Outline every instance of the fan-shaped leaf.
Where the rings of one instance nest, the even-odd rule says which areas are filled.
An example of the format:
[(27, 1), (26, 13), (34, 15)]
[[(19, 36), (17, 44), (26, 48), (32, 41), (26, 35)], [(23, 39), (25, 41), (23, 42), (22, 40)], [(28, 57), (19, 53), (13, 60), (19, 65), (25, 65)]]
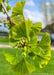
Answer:
[(35, 67), (31, 64), (30, 64), (23, 58), (20, 62), (15, 65), (10, 66), (10, 67), (14, 73), (19, 74), (25, 75), (34, 71), (35, 69)]
[(34, 46), (32, 45), (37, 45), (37, 36), (32, 36), (34, 37), (30, 37), (29, 45)]
[(41, 49), (42, 48), (40, 55), (38, 57), (40, 63), (40, 67), (43, 68), (46, 64), (47, 66), (48, 61), (50, 60), (51, 54), (51, 46), (50, 45), (51, 41), (48, 33), (45, 33), (45, 34), (42, 39), (39, 43), (38, 45)]
[(23, 8), (25, 4), (25, 1), (19, 2), (21, 1), (17, 2), (15, 6), (12, 11), (12, 17), (15, 16), (19, 15), (23, 15)]
[[(12, 38), (14, 38), (15, 40), (19, 40), (19, 38), (25, 37), (26, 39), (27, 35), (26, 34), (25, 22), (24, 21), (19, 23), (18, 25), (16, 25), (10, 29), (11, 33), (9, 32), (9, 34), (11, 34)], [(12, 33), (12, 34), (11, 34)]]
[(5, 55), (6, 59), (9, 63), (14, 65), (14, 64), (18, 63), (18, 61), (16, 55), (9, 54), (4, 52), (4, 57)]
[(36, 24), (31, 27), (32, 29), (35, 33), (39, 33), (40, 32), (42, 27), (42, 22), (41, 24), (40, 22)]
[(9, 32), (11, 38), (11, 35), (13, 39), (18, 40), (23, 37), (26, 38), (30, 37), (29, 36), (29, 34), (32, 24), (32, 22), (28, 20), (29, 21), (23, 21), (11, 28)]

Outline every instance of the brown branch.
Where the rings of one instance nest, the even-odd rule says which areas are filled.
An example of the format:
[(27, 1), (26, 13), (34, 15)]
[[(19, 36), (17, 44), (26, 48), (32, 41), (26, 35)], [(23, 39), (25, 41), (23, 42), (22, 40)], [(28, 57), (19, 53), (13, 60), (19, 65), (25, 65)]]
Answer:
[(7, 16), (7, 17), (11, 24), (13, 24), (14, 27), (15, 24), (12, 20), (7, 11), (2, 1), (1, 5), (5, 12)]

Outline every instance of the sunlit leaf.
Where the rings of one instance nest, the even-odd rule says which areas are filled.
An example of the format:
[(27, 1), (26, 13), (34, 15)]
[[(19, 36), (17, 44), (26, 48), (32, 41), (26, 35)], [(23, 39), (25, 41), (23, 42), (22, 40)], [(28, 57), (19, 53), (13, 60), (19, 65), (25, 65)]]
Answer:
[(19, 19), (20, 21), (18, 22), (23, 21), (25, 20), (23, 15), (19, 15)]
[[(15, 40), (19, 40), (19, 38), (25, 37), (26, 38), (27, 37), (26, 33), (25, 22), (24, 21), (22, 22), (17, 25), (15, 25), (12, 29), (11, 27), (12, 35), (11, 35)], [(10, 32), (9, 34), (11, 34)]]
[(25, 1), (19, 2), (21, 1), (17, 2), (15, 6), (12, 11), (12, 16), (23, 15), (23, 10), (25, 3)]
[(41, 56), (38, 56), (40, 67), (43, 68), (46, 64), (47, 66), (48, 61), (50, 60), (51, 54), (51, 45), (50, 47), (51, 41), (48, 33), (45, 33), (45, 34), (42, 39), (39, 43), (38, 45), (41, 49), (42, 48), (40, 55)]
[(36, 45), (37, 43), (37, 36), (32, 36), (34, 37), (30, 37), (30, 39), (29, 44), (32, 45)]
[(29, 34), (31, 30), (32, 23), (33, 22), (28, 19), (28, 22), (26, 19), (25, 23), (26, 31), (27, 37), (29, 37)]
[(25, 75), (34, 71), (35, 69), (35, 67), (31, 64), (30, 64), (23, 58), (20, 62), (15, 65), (10, 66), (10, 67), (14, 73), (19, 74)]
[(40, 22), (36, 24), (31, 27), (32, 29), (35, 33), (39, 33), (40, 32), (42, 27), (42, 22), (41, 24)]
[(12, 36), (12, 31), (10, 29), (9, 34), (10, 32), (9, 37), (9, 44), (13, 47), (19, 46), (18, 45), (18, 41), (20, 40), (14, 40), (14, 38)]
[(4, 55), (6, 59), (9, 63), (13, 65), (17, 63), (18, 61), (16, 55), (9, 54), (4, 52)]
[(17, 16), (14, 16), (13, 18), (13, 22), (16, 24), (20, 23), (19, 22), (19, 21)]
[(3, 1), (4, 6), (8, 12), (12, 9), (11, 8), (8, 3), (8, 0), (0, 0), (0, 13), (1, 11), (4, 15), (5, 13), (5, 12), (2, 7), (1, 4)]
[(11, 8), (8, 4), (6, 8), (8, 12), (12, 9)]
[(32, 23), (32, 22), (28, 20), (29, 21), (23, 21), (19, 23), (10, 29), (10, 33), (9, 31), (10, 36), (12, 36), (12, 38), (16, 39), (14, 40), (19, 40), (19, 38), (23, 38), (21, 37), (28, 38), (29, 37), (29, 33), (31, 29)]

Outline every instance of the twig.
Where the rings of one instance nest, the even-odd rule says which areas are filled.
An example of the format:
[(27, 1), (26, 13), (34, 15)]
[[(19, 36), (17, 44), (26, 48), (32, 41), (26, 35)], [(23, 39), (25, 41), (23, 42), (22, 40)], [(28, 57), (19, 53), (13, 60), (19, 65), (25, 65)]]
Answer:
[(15, 24), (12, 20), (7, 11), (2, 1), (1, 5), (5, 12), (7, 16), (7, 17), (11, 24), (13, 24), (14, 27)]

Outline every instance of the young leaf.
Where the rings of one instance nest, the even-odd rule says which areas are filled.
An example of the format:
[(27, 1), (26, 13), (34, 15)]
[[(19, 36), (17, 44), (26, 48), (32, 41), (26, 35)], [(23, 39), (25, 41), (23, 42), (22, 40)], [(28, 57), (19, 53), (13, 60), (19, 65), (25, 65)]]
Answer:
[(11, 8), (8, 4), (6, 8), (8, 12), (12, 9)]
[(38, 61), (39, 59), (39, 64), (40, 68), (44, 68), (48, 63), (49, 60), (47, 59), (48, 58), (40, 55), (37, 55)]
[(19, 15), (23, 15), (23, 9), (26, 1), (22, 1), (21, 3), (19, 0), (19, 3), (18, 1), (12, 11), (12, 17), (15, 16)]
[(39, 47), (34, 45), (33, 47), (32, 45), (30, 51), (33, 52), (34, 55), (39, 55), (42, 49)]
[(31, 64), (29, 63), (23, 58), (20, 62), (15, 65), (10, 66), (10, 67), (14, 73), (19, 74), (25, 75), (34, 71), (35, 69), (35, 67)]
[(40, 22), (36, 24), (31, 27), (31, 28), (35, 33), (39, 33), (40, 32), (42, 27), (42, 22), (41, 24)]
[(32, 36), (34, 37), (30, 37), (30, 39), (29, 44), (33, 46), (33, 45), (37, 45), (37, 36)]
[[(9, 30), (12, 31), (8, 33), (12, 35), (11, 36), (16, 40), (18, 40), (23, 37), (27, 38), (25, 25), (25, 24), (24, 20), (23, 22), (21, 22), (17, 25), (16, 25)], [(11, 34), (11, 33), (12, 33), (13, 34)]]
[(19, 22), (24, 21), (25, 20), (23, 15), (19, 15)]
[(17, 45), (19, 44), (18, 41), (20, 40), (15, 40), (12, 36), (12, 30), (10, 28), (9, 33), (9, 44), (13, 47), (19, 46)]
[(42, 39), (39, 43), (38, 46), (42, 48), (43, 49), (45, 54), (47, 54), (45, 55), (50, 57), (51, 55), (51, 45), (50, 47), (51, 41), (48, 33), (45, 33), (45, 34)]
[(18, 63), (18, 61), (16, 55), (9, 54), (4, 52), (4, 56), (5, 56), (7, 61), (11, 64), (14, 65)]
[(17, 58), (19, 62), (22, 60), (23, 56), (22, 57), (23, 49), (22, 48), (18, 48), (17, 54)]
[(42, 50), (39, 56), (37, 56), (39, 60), (40, 68), (43, 68), (46, 64), (47, 66), (48, 61), (50, 60), (51, 54), (51, 46), (50, 45), (51, 41), (48, 33), (45, 33), (45, 34), (42, 39), (39, 43), (38, 45), (41, 49), (42, 47)]
[(5, 15), (5, 12), (2, 8), (1, 4), (3, 1), (3, 3), (5, 7), (8, 12), (12, 9), (11, 8), (8, 3), (8, 0), (0, 0), (0, 12), (3, 12)]
[[(29, 37), (29, 33), (31, 29), (32, 23), (32, 22), (28, 20), (29, 21), (23, 21), (19, 23), (13, 27), (11, 28), (9, 32), (10, 36), (12, 36), (13, 39), (18, 40), (23, 37), (24, 38), (28, 38)], [(11, 33), (12, 33), (12, 34), (11, 35)]]
[(28, 22), (26, 19), (25, 23), (26, 31), (27, 37), (29, 37), (29, 34), (31, 30), (32, 24), (32, 20), (31, 22), (28, 18)]
[(36, 35), (34, 31), (32, 31), (32, 28), (29, 34), (30, 38), (34, 37)]
[(18, 45), (18, 40), (14, 40), (13, 38), (9, 38), (9, 44), (13, 47), (19, 46)]
[(19, 21), (17, 16), (14, 16), (13, 18), (13, 22), (16, 24), (20, 23), (19, 22)]

